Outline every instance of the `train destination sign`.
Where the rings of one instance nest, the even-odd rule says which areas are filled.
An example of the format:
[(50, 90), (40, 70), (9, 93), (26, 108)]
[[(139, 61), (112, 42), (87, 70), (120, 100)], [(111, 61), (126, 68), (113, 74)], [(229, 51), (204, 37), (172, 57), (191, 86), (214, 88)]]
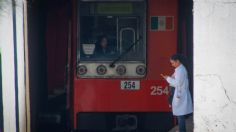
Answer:
[(101, 3), (97, 4), (97, 10), (98, 14), (132, 14), (133, 12), (133, 7), (131, 3)]

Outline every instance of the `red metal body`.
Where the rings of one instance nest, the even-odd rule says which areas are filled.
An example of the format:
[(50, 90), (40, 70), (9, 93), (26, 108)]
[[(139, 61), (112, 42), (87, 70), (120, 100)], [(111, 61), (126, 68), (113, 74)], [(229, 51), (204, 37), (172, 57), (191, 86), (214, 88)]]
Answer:
[[(176, 52), (177, 48), (177, 26), (178, 16), (177, 18), (178, 10), (178, 0), (147, 0), (147, 27), (146, 31), (147, 39), (147, 73), (145, 78), (140, 79), (140, 90), (132, 91), (127, 90), (125, 91), (120, 89), (120, 81), (125, 79), (85, 79), (77, 78), (76, 73), (76, 58), (77, 50), (76, 52), (77, 40), (77, 5), (76, 0), (74, 0), (73, 6), (72, 25), (72, 40), (73, 48), (72, 46), (73, 73), (72, 78), (73, 78), (71, 94), (71, 107), (72, 112), (71, 116), (73, 120), (73, 126), (76, 127), (76, 114), (79, 112), (169, 112), (172, 110), (168, 107), (167, 94), (165, 93), (159, 94), (157, 90), (160, 88), (164, 90), (167, 86), (167, 83), (160, 76), (161, 73), (166, 74), (171, 74), (173, 71), (169, 63), (169, 56)], [(154, 31), (150, 30), (150, 20), (151, 16), (172, 16), (174, 19), (173, 25), (174, 29), (170, 31)], [(138, 80), (136, 79), (130, 79), (133, 80)]]

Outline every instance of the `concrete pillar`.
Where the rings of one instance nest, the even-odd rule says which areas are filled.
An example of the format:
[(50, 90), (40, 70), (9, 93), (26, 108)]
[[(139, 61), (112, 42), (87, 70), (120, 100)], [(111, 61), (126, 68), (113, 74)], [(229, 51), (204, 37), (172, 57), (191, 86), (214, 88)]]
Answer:
[(236, 95), (235, 97), (236, 89), (236, 42), (236, 25), (235, 27), (236, 19), (236, 0), (194, 0), (194, 71), (194, 108), (195, 114), (194, 118), (195, 132), (236, 132)]
[(24, 44), (23, 9), (23, 0), (15, 0), (15, 5), (12, 0), (2, 0), (1, 6), (2, 11), (0, 11), (0, 46), (2, 58), (2, 88), (3, 108), (4, 128), (4, 132), (26, 132), (26, 108), (25, 101), (26, 103), (25, 90), (25, 71)]

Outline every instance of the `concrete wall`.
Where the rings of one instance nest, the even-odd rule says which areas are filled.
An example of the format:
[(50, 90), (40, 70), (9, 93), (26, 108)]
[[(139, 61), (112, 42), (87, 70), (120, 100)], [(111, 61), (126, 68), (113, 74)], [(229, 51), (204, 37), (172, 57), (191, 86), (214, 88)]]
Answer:
[(12, 132), (16, 131), (15, 118), (15, 95), (14, 70), (15, 72), (14, 65), (14, 53), (13, 36), (12, 9), (11, 4), (6, 4), (5, 8), (4, 9), (4, 13), (1, 13), (0, 24), (0, 35), (1, 37), (0, 42), (2, 58), (2, 90), (4, 94), (2, 95), (3, 99), (3, 105), (4, 131), (12, 131)]
[(236, 132), (236, 95), (235, 97), (236, 89), (236, 76), (235, 78), (236, 70), (236, 25), (235, 27), (236, 19), (236, 0), (194, 0), (194, 84), (194, 96), (195, 114), (194, 121), (195, 125), (194, 132)]
[[(26, 132), (26, 117), (25, 112), (26, 114), (25, 105), (25, 72), (24, 65), (25, 67), (24, 56), (24, 48), (23, 15), (23, 0), (16, 0), (15, 18), (14, 17), (12, 2), (11, 0), (5, 0), (4, 6), (3, 8), (4, 10), (0, 12), (0, 46), (2, 57), (2, 92), (3, 104), (4, 132), (15, 132), (18, 128), (20, 132)], [(16, 23), (14, 25), (14, 18)]]

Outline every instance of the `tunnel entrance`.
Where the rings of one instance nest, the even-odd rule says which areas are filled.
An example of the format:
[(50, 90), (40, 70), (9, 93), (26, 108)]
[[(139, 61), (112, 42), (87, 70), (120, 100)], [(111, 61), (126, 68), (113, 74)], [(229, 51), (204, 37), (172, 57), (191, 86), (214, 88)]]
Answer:
[[(73, 21), (78, 14), (73, 14), (76, 12), (77, 8), (76, 0), (56, 0), (52, 1), (44, 0), (30, 0), (28, 3), (28, 37), (29, 59), (30, 86), (31, 100), (31, 119), (32, 124), (31, 128), (33, 132), (60, 131), (68, 131), (73, 128), (71, 116), (76, 116), (69, 113), (74, 102), (70, 102), (73, 94), (73, 81), (72, 79), (75, 74), (77, 58), (77, 51), (75, 45), (73, 45), (78, 38), (77, 34), (73, 34), (78, 31), (74, 27), (79, 23), (74, 23)], [(191, 93), (193, 90), (193, 13), (192, 15), (193, 4), (193, 0), (179, 0), (178, 3), (177, 14), (178, 20), (176, 30), (177, 28), (177, 35), (176, 52), (187, 56), (187, 60), (191, 83), (190, 87)], [(106, 19), (112, 20), (112, 22), (116, 23), (116, 17), (108, 18), (110, 17), (102, 18), (102, 20), (96, 19), (98, 23), (93, 23), (93, 26), (100, 23), (107, 23)], [(87, 30), (83, 29), (85, 36), (91, 33), (92, 27)], [(132, 30), (127, 30), (127, 34), (132, 34)], [(149, 25), (147, 23), (147, 29), (149, 30)], [(89, 26), (89, 23), (85, 23), (86, 26)], [(168, 5), (163, 0), (162, 3)], [(153, 0), (147, 0), (148, 3)], [(86, 0), (90, 2), (94, 0)], [(90, 21), (96, 21), (94, 17), (94, 19)], [(116, 26), (112, 29), (116, 30)], [(112, 36), (112, 32), (108, 35)], [(85, 55), (83, 59), (87, 59)], [(109, 3), (109, 0), (105, 1)], [(91, 18), (83, 18), (87, 19)]]

